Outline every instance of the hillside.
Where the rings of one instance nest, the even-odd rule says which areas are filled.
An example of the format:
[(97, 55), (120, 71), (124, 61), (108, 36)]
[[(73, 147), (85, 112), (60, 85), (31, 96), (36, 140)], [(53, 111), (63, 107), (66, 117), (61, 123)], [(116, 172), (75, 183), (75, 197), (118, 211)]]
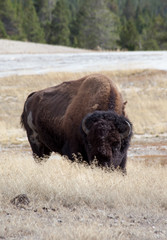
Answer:
[(40, 54), (63, 53), (75, 53), (89, 51), (84, 49), (74, 48), (70, 47), (53, 45), (36, 43), (29, 42), (13, 41), (15, 40), (0, 39), (0, 54), (29, 54), (36, 53)]
[(57, 45), (69, 46), (90, 49), (98, 49), (98, 48), (107, 50), (126, 49), (133, 51), (134, 50), (163, 50), (167, 49), (167, 39), (166, 35), (167, 27), (167, 2), (163, 0), (139, 0), (68, 0), (41, 0), (43, 1), (32, 0), (26, 1), (10, 0), (0, 1), (0, 38), (13, 39), (17, 40), (52, 44)]

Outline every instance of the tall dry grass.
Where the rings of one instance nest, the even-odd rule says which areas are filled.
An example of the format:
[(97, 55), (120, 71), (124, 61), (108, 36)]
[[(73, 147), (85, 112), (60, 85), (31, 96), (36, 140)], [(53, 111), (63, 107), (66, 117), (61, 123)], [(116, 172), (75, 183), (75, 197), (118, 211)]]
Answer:
[[(134, 125), (134, 133), (141, 134), (147, 133), (156, 135), (167, 132), (167, 113), (166, 109), (167, 105), (167, 72), (161, 71), (141, 70), (139, 71), (134, 71), (106, 72), (102, 72), (115, 81), (123, 95), (124, 99), (128, 101), (127, 107), (126, 107), (128, 115)], [(88, 73), (54, 73), (56, 74), (51, 74), (31, 76), (13, 76), (4, 78), (0, 78), (0, 128), (1, 130), (0, 141), (7, 145), (10, 142), (17, 144), (22, 143), (25, 139), (25, 134), (20, 127), (20, 117), (23, 107), (24, 102), (30, 92), (36, 91), (48, 87), (56, 85), (62, 82), (77, 79)]]
[[(152, 231), (155, 225), (158, 230), (160, 227), (163, 234), (161, 239), (165, 239), (165, 229), (164, 225), (159, 227), (158, 222), (161, 218), (164, 220), (167, 208), (167, 167), (156, 167), (152, 166), (146, 167), (144, 164), (133, 161), (128, 162), (128, 175), (125, 177), (116, 172), (107, 172), (100, 169), (69, 162), (58, 155), (53, 155), (50, 160), (42, 164), (36, 164), (29, 153), (17, 152), (12, 152), (0, 153), (0, 215), (1, 213), (0, 235), (8, 239), (15, 236), (13, 239), (68, 239), (66, 240), (79, 239), (83, 240), (90, 239), (122, 239), (134, 239), (147, 239), (152, 240), (154, 235)], [(9, 201), (19, 194), (26, 194), (30, 201), (30, 206), (20, 209), (16, 209)]]
[(147, 166), (144, 164), (133, 161), (128, 162), (128, 174), (125, 178), (120, 174), (116, 172), (108, 172), (96, 167), (86, 166), (76, 163), (72, 163), (58, 155), (52, 156), (48, 161), (41, 164), (36, 164), (32, 157), (27, 154), (23, 153), (14, 152), (14, 154), (10, 153), (0, 153), (1, 159), (0, 161), (1, 171), (0, 185), (1, 201), (5, 203), (18, 194), (23, 193), (27, 193), (30, 198), (33, 199), (34, 204), (44, 204), (44, 203), (50, 207), (55, 207), (58, 202), (66, 206), (79, 206), (86, 203), (88, 206), (102, 208), (106, 207), (111, 208), (121, 208), (125, 210), (129, 208), (138, 207), (145, 209), (153, 208), (158, 209), (167, 209), (167, 191), (163, 191), (167, 188), (167, 183), (166, 166)]
[[(83, 76), (85, 73), (59, 73), (33, 76), (14, 76), (6, 78), (0, 78), (0, 144), (5, 146), (0, 153), (0, 238), (9, 239), (43, 239), (50, 240), (54, 239), (81, 240), (100, 240), (104, 239), (121, 240), (166, 239), (166, 225), (165, 221), (167, 214), (167, 169), (166, 165), (162, 166), (158, 164), (154, 165), (145, 165), (144, 163), (132, 158), (128, 162), (128, 175), (125, 177), (116, 172), (109, 172), (90, 166), (85, 166), (77, 163), (73, 163), (57, 155), (53, 154), (49, 160), (40, 164), (35, 163), (27, 148), (19, 148), (13, 149), (14, 144), (28, 145), (25, 133), (20, 127), (20, 117), (25, 99), (30, 92), (38, 90), (58, 84), (64, 81), (73, 80)], [(128, 115), (134, 125), (135, 133), (140, 134), (148, 133), (155, 134), (165, 133), (167, 130), (167, 113), (166, 109), (167, 103), (166, 93), (167, 89), (167, 73), (162, 71), (148, 71), (103, 72), (104, 74), (112, 78), (119, 87), (124, 97), (124, 99), (128, 101), (127, 108)], [(26, 194), (30, 201), (29, 205), (19, 209), (11, 204), (10, 200), (20, 194)]]

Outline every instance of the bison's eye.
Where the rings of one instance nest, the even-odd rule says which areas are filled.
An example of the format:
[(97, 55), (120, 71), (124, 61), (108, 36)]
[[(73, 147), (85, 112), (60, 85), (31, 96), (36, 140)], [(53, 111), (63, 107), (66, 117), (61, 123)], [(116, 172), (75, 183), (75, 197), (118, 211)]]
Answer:
[(113, 142), (112, 145), (113, 147), (117, 147), (119, 144), (119, 142)]
[(92, 146), (89, 142), (88, 144), (88, 148), (91, 149), (92, 147)]

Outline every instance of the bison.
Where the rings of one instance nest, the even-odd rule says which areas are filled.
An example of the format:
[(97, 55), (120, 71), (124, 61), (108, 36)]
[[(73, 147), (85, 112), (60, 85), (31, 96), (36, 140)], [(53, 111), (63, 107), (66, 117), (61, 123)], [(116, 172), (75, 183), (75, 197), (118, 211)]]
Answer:
[(124, 172), (126, 172), (126, 168), (127, 152), (132, 134), (132, 125), (125, 113), (125, 104), (123, 101), (122, 97), (113, 81), (101, 74), (92, 74), (77, 80), (65, 82), (59, 85), (35, 92), (31, 93), (25, 102), (23, 112), (21, 116), (21, 125), (25, 128), (29, 142), (31, 146), (34, 157), (42, 158), (50, 156), (51, 152), (56, 152), (68, 156), (69, 159), (74, 160), (73, 156), (80, 154), (84, 160), (90, 164), (96, 157), (98, 165), (102, 166), (106, 166), (112, 169), (120, 168)]

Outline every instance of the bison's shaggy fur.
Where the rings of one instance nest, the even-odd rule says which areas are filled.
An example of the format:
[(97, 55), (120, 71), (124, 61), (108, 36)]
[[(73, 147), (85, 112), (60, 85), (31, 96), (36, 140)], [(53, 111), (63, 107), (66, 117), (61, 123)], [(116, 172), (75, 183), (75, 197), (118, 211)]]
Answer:
[(103, 75), (97, 74), (87, 76), (75, 81), (65, 82), (57, 86), (49, 88), (36, 92), (30, 94), (26, 100), (21, 118), (21, 122), (27, 132), (28, 137), (34, 156), (40, 157), (49, 156), (52, 151), (65, 155), (72, 159), (73, 154), (81, 153), (83, 159), (90, 163), (91, 163), (95, 156), (98, 161), (99, 165), (117, 168), (118, 166), (125, 172), (127, 150), (132, 134), (132, 125), (126, 116), (124, 110), (125, 104), (122, 99), (122, 97), (114, 83), (108, 78)]

